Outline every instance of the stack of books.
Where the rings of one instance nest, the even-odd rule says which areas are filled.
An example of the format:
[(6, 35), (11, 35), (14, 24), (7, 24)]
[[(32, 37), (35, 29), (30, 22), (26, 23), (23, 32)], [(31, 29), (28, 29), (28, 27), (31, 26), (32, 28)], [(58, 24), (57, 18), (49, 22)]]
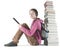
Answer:
[(58, 41), (57, 28), (55, 18), (55, 12), (53, 6), (53, 2), (51, 1), (46, 1), (44, 5), (45, 8), (44, 13), (45, 13), (44, 18), (44, 22), (49, 31), (48, 36), (48, 45), (54, 45), (52, 46), (57, 45), (58, 45)]

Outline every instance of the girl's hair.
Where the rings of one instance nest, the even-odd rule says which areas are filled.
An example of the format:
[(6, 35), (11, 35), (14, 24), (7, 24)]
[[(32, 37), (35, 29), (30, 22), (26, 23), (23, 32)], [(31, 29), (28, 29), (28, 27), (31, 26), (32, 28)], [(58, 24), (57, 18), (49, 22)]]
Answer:
[(33, 8), (33, 9), (30, 10), (33, 11), (34, 11), (37, 17), (38, 15), (38, 11), (37, 10)]

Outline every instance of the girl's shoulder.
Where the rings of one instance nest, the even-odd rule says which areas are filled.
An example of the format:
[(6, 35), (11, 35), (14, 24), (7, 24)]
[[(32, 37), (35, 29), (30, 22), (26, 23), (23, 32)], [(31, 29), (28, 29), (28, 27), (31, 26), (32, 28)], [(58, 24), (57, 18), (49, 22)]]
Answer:
[(32, 22), (35, 23), (43, 23), (43, 20), (39, 18), (37, 18)]
[(36, 21), (39, 21), (43, 23), (43, 20), (39, 18), (37, 18)]

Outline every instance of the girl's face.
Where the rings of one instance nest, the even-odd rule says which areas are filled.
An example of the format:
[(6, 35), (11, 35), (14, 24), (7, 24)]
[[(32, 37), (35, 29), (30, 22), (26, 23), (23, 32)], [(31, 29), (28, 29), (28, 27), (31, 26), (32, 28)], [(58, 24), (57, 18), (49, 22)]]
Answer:
[(29, 14), (32, 19), (36, 19), (37, 17), (34, 11), (32, 9), (31, 11), (30, 9)]

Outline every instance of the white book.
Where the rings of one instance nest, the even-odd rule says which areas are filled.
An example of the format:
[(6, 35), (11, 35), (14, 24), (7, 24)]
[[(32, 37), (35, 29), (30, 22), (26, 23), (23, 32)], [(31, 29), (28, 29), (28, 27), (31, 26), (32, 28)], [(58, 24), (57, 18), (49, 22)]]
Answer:
[(49, 22), (46, 24), (56, 24), (56, 22), (47, 21)]
[(57, 25), (53, 24), (47, 24), (50, 28), (50, 26), (53, 27), (57, 27)]
[[(48, 27), (48, 30), (54, 32), (52, 31), (57, 31), (57, 29), (49, 29)], [(53, 26), (53, 28), (54, 28), (54, 27)]]
[(44, 6), (49, 5), (53, 5), (53, 2), (52, 1), (48, 1), (46, 2), (45, 2)]
[[(53, 28), (58, 27), (55, 25), (48, 25), (48, 27), (52, 27)], [(49, 29), (50, 28), (48, 28), (48, 29)]]
[(48, 21), (47, 25), (48, 24), (56, 24), (56, 22), (53, 23), (53, 22)]
[(55, 15), (55, 11), (54, 13), (52, 12), (53, 13), (49, 12), (51, 13), (45, 12), (45, 16), (51, 16)]
[(51, 9), (52, 11), (53, 7), (54, 6), (48, 6), (44, 9), (49, 9), (50, 10)]
[(47, 6), (44, 8), (54, 8), (54, 6)]
[(51, 14), (55, 14), (55, 11), (53, 10), (45, 10), (45, 13)]
[(48, 30), (56, 30), (58, 29), (54, 27), (52, 28), (48, 28)]
[(55, 20), (55, 15), (50, 15), (46, 14), (45, 13), (44, 18), (54, 18)]
[(49, 43), (48, 41), (48, 46), (58, 46), (60, 44), (57, 42)]
[(54, 39), (50, 39), (49, 37), (48, 42), (48, 44), (53, 45), (54, 43), (54, 47), (58, 42), (58, 39), (57, 41), (58, 38)]
[(57, 29), (57, 27), (53, 28), (52, 26), (47, 28), (51, 29)]
[(48, 35), (49, 34), (56, 34), (58, 32), (56, 31), (49, 31)]
[(47, 20), (51, 23), (52, 21), (52, 23), (56, 23), (55, 19), (51, 18)]
[(45, 18), (51, 19), (55, 19), (55, 16), (46, 16)]
[(57, 31), (50, 31), (50, 29), (48, 34), (57, 34)]
[(49, 5), (44, 5), (45, 9), (47, 6), (54, 6), (51, 4), (47, 4)]
[(54, 37), (52, 36), (49, 38), (48, 39), (49, 42), (59, 42), (57, 41), (58, 39), (56, 34)]
[(53, 23), (55, 23), (55, 20), (49, 20), (48, 18), (48, 22)]
[(55, 35), (54, 39), (52, 35), (51, 37), (53, 38), (48, 38), (48, 42), (51, 43), (57, 43), (58, 41), (58, 39)]
[(50, 1), (46, 1), (45, 4), (47, 3), (51, 3), (52, 4), (54, 2)]
[(53, 37), (51, 36), (56, 37), (57, 37), (57, 34), (48, 34), (50, 39)]
[(50, 18), (48, 17), (49, 20), (56, 20), (54, 18)]

